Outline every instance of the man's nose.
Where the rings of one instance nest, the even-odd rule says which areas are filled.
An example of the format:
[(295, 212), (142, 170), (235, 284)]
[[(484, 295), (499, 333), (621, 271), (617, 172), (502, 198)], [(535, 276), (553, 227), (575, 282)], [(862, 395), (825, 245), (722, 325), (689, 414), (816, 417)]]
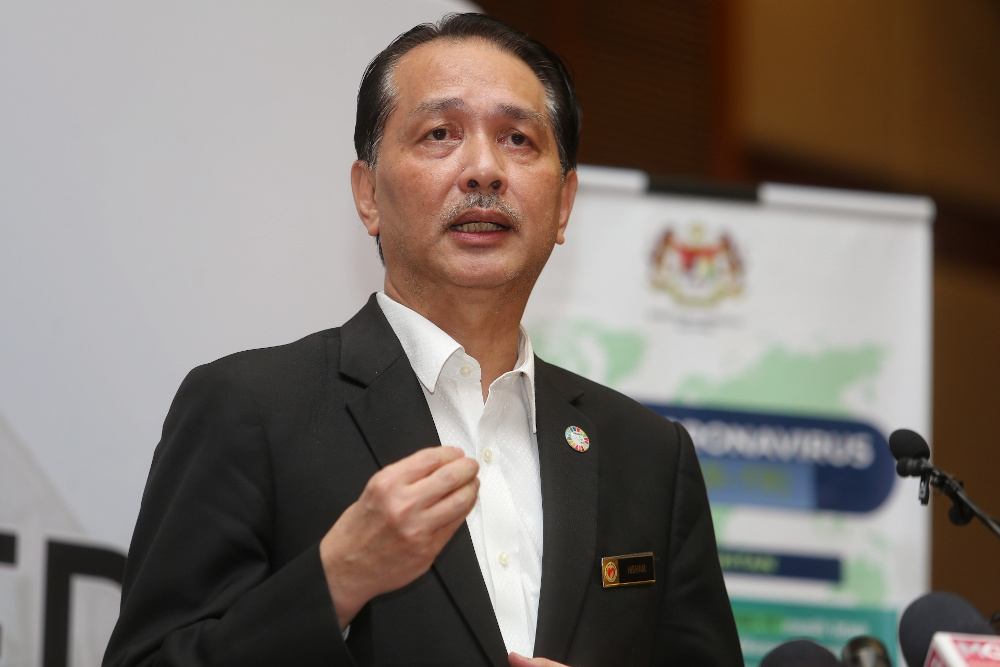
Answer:
[[(466, 184), (466, 187), (471, 190), (480, 189), (479, 181), (475, 179), (469, 179)], [(494, 181), (489, 184), (489, 188), (493, 190), (499, 190), (501, 187), (501, 182), (499, 179)]]
[(476, 191), (485, 192), (490, 191), (502, 194), (507, 185), (507, 181), (499, 146), (488, 138), (482, 137), (466, 142), (464, 163), (459, 185), (463, 191), (470, 192)]

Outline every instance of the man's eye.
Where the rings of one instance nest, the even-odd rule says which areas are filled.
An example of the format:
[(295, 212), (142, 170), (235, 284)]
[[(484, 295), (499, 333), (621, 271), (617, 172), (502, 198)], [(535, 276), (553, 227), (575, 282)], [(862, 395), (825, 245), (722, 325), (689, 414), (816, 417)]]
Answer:
[(443, 128), (435, 128), (430, 134), (431, 138), (439, 141), (447, 138), (448, 134), (447, 130)]
[(525, 135), (517, 133), (512, 133), (509, 138), (510, 143), (515, 146), (521, 146), (525, 145), (529, 141)]

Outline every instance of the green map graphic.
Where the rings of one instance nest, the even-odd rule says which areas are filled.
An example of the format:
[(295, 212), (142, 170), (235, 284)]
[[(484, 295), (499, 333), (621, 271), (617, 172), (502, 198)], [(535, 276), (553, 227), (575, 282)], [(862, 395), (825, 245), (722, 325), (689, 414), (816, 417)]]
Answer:
[[(735, 376), (715, 381), (696, 374), (682, 379), (672, 402), (703, 407), (741, 409), (847, 418), (852, 413), (844, 400), (846, 390), (877, 376), (886, 354), (881, 346), (867, 345), (854, 348), (832, 348), (813, 353), (792, 352), (776, 344), (752, 364)], [(580, 320), (534, 323), (528, 328), (535, 352), (543, 359), (594, 380), (613, 387), (640, 368), (649, 345), (638, 331), (615, 329), (591, 320)], [(867, 399), (875, 400), (869, 389)]]
[(777, 346), (773, 347), (755, 363), (737, 376), (714, 383), (699, 376), (687, 377), (680, 385), (676, 393), (676, 402), (704, 407), (720, 407), (839, 417), (847, 417), (851, 414), (843, 399), (847, 389), (867, 379), (874, 379), (880, 369), (885, 354), (883, 349), (873, 344), (852, 349), (830, 349), (815, 353), (794, 353)]
[(569, 323), (561, 322), (557, 325), (542, 323), (529, 326), (529, 334), (535, 353), (545, 360), (601, 383), (613, 387), (622, 379), (634, 373), (639, 367), (647, 348), (646, 341), (637, 332), (613, 330), (593, 321), (577, 320)]

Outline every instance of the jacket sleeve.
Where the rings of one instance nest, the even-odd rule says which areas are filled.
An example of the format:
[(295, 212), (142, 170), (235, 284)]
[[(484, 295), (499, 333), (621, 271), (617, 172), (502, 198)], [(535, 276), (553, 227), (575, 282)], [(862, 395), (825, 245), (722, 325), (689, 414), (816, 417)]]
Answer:
[(671, 527), (668, 581), (661, 614), (661, 625), (654, 650), (653, 665), (696, 665), (708, 667), (742, 667), (744, 663), (731, 606), (722, 574), (707, 493), (691, 437), (681, 425), (675, 424), (680, 440), (675, 497)]
[(165, 421), (162, 438), (155, 452), (126, 566), (120, 615), (102, 663), (107, 667), (253, 665), (354, 665), (343, 639), (320, 561), (318, 543), (279, 567), (272, 560), (274, 500), (269, 448), (262, 415), (240, 375), (238, 364), (224, 360), (192, 370), (180, 387)]

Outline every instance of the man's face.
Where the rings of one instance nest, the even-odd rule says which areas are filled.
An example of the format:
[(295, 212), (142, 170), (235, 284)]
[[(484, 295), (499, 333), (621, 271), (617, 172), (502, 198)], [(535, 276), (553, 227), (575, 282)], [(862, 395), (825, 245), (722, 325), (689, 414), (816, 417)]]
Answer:
[(379, 233), (386, 264), (386, 290), (397, 294), (416, 296), (431, 288), (500, 288), (526, 297), (556, 242), (561, 243), (576, 189), (575, 171), (562, 178), (557, 142), (547, 115), (545, 89), (524, 62), (480, 40), (458, 41), (441, 39), (416, 47), (401, 58), (393, 75), (398, 101), (386, 124), (375, 172), (359, 161), (352, 170), (352, 183), (359, 212), (371, 236)]

